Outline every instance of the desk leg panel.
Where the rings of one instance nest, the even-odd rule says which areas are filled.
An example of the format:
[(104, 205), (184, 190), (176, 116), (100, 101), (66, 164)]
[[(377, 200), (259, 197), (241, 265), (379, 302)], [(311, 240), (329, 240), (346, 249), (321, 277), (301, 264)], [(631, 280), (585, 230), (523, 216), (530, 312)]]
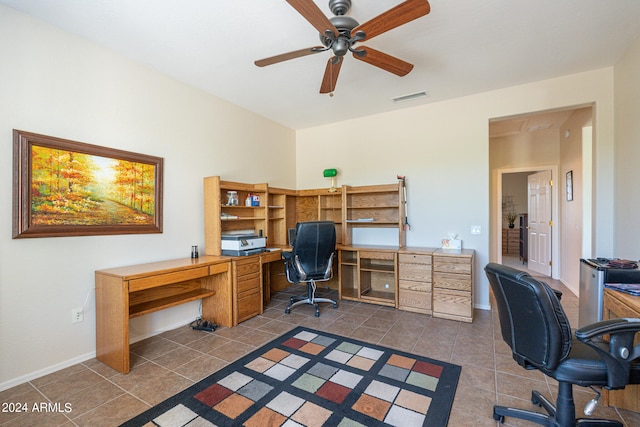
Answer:
[(202, 299), (202, 317), (207, 320), (212, 321), (219, 325), (231, 328), (233, 326), (233, 303), (232, 286), (230, 266), (226, 263), (226, 269), (222, 266), (218, 266), (217, 271), (211, 271), (211, 275), (203, 279), (203, 286), (208, 289), (215, 291), (215, 295)]
[(129, 305), (128, 282), (123, 282), (120, 278), (101, 274), (96, 274), (95, 280), (96, 284), (96, 356), (98, 360), (123, 373), (128, 373), (130, 369), (129, 340)]

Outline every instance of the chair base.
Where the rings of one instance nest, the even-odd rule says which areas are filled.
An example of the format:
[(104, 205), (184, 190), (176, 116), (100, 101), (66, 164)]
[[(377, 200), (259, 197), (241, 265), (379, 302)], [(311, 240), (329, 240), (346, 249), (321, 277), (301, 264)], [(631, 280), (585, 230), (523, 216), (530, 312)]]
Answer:
[(320, 313), (318, 303), (323, 302), (332, 303), (334, 308), (338, 308), (338, 303), (335, 301), (328, 298), (315, 298), (315, 289), (316, 287), (315, 282), (308, 282), (308, 294), (304, 296), (290, 297), (290, 304), (286, 307), (285, 312), (286, 314), (290, 314), (291, 308), (300, 305), (307, 304), (315, 306), (315, 317), (319, 317)]
[[(559, 383), (560, 389), (558, 401), (564, 401), (565, 405), (561, 412), (557, 414), (556, 407), (547, 398), (537, 391), (533, 391), (531, 399), (532, 403), (542, 407), (548, 414), (533, 411), (496, 405), (493, 411), (493, 418), (503, 424), (506, 416), (525, 420), (541, 425), (551, 427), (574, 427), (578, 426), (601, 427), (623, 427), (622, 423), (614, 420), (596, 419), (585, 418), (579, 419), (575, 419), (575, 408), (572, 393), (571, 384), (563, 383)], [(561, 390), (569, 387), (568, 395)]]

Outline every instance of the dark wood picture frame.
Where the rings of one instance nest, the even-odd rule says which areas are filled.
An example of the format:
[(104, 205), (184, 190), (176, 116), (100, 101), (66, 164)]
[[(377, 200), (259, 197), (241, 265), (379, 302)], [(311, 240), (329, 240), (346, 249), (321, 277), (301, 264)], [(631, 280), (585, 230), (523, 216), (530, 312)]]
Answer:
[(13, 130), (13, 238), (162, 233), (163, 219), (163, 158), (94, 145), (18, 130)]

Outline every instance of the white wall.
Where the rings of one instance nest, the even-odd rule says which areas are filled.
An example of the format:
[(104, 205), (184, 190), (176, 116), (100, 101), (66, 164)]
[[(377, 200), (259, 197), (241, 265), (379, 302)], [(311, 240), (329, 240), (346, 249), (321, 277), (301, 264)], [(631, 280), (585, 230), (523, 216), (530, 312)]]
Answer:
[[(595, 119), (596, 127), (596, 192), (599, 201), (596, 214), (596, 247), (604, 253), (612, 251), (613, 187), (613, 68), (608, 68), (411, 108), (297, 131), (297, 164), (308, 164), (310, 158), (317, 167), (299, 167), (297, 171), (297, 188), (312, 188), (327, 185), (322, 175), (323, 168), (335, 167), (339, 170), (338, 183), (351, 185), (393, 183), (397, 174), (407, 175), (409, 205), (408, 211), (411, 228), (407, 236), (407, 245), (438, 247), (441, 239), (451, 232), (458, 233), (463, 241), (463, 247), (476, 249), (475, 282), (475, 305), (484, 308), (489, 306), (488, 284), (482, 269), (491, 259), (489, 248), (489, 210), (490, 182), (488, 126), (490, 118), (495, 118), (578, 105), (596, 104)], [(483, 234), (477, 236), (469, 234), (471, 225), (481, 225)]]
[[(561, 167), (557, 183), (560, 187), (560, 195), (559, 199), (561, 208), (560, 235), (561, 264), (560, 278), (574, 293), (579, 294), (579, 287), (580, 259), (582, 255), (583, 246), (582, 241), (584, 235), (587, 240), (589, 235), (585, 235), (583, 215), (584, 195), (584, 176), (591, 176), (589, 172), (585, 175), (583, 168), (583, 127), (591, 123), (592, 117), (592, 108), (584, 108), (576, 110), (566, 122), (560, 128), (560, 149)], [(566, 194), (566, 173), (572, 171), (573, 200), (568, 201)], [(590, 158), (589, 153), (584, 153), (585, 158)], [(591, 132), (591, 127), (586, 131)]]
[(623, 59), (614, 67), (615, 85), (615, 134), (616, 138), (615, 213), (615, 256), (636, 260), (640, 258), (640, 223), (638, 219), (640, 210), (640, 169), (637, 164), (640, 158), (640, 78), (640, 37), (628, 51)]
[[(189, 256), (191, 244), (203, 246), (203, 177), (214, 175), (245, 182), (269, 182), (272, 186), (295, 187), (295, 132), (289, 129), (173, 80), (76, 37), (62, 32), (5, 7), (0, 6), (0, 126), (0, 222), (3, 226), (0, 235), (0, 390), (92, 356), (95, 352), (94, 270), (99, 269)], [(164, 190), (164, 230), (163, 234), (19, 239), (11, 239), (12, 208), (12, 132), (13, 128), (94, 144), (163, 157), (165, 161)], [(131, 331), (133, 339), (187, 323), (198, 315), (198, 302), (135, 319)], [(71, 324), (71, 310), (84, 304), (86, 300), (84, 323)]]

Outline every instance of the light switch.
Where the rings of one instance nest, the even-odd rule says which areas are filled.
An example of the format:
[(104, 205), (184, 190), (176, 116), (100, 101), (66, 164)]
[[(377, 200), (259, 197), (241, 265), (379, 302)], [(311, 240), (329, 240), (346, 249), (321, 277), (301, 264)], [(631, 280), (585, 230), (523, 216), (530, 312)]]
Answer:
[(473, 235), (477, 235), (481, 234), (481, 226), (471, 226), (471, 234)]

